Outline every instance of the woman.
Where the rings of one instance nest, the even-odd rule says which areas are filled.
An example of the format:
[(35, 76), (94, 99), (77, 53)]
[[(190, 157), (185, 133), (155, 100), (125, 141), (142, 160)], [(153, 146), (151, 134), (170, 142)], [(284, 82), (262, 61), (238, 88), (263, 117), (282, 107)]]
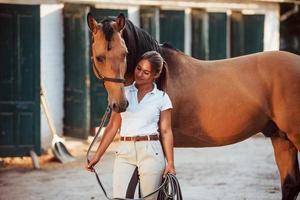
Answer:
[[(106, 128), (99, 146), (92, 160), (85, 168), (91, 172), (93, 166), (98, 162), (112, 141), (119, 129), (121, 140), (116, 154), (116, 158), (114, 166), (113, 193), (113, 198), (133, 198), (136, 186), (139, 179), (141, 196), (143, 197), (157, 189), (161, 183), (162, 177), (168, 173), (175, 173), (173, 154), (173, 136), (171, 126), (171, 114), (172, 104), (169, 97), (165, 92), (167, 77), (167, 71), (166, 64), (160, 54), (154, 51), (149, 51), (142, 55), (135, 69), (134, 74), (135, 81), (132, 85), (125, 87), (125, 94), (129, 102), (126, 112), (122, 113), (112, 112), (110, 120)], [(146, 200), (153, 200), (157, 199), (157, 194), (154, 194)]]

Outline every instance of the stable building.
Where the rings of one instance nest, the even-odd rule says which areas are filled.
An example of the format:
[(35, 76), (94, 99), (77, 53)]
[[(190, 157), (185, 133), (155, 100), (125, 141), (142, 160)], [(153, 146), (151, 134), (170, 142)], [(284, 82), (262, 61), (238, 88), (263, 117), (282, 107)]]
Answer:
[(113, 0), (36, 0), (0, 0), (0, 23), (2, 28), (0, 42), (0, 156), (26, 156), (31, 149), (40, 154), (42, 149), (47, 149), (50, 145), (52, 136), (43, 111), (40, 106), (40, 85), (44, 85), (56, 129), (60, 134), (85, 139), (94, 132), (107, 105), (107, 96), (102, 84), (93, 74), (90, 61), (90, 35), (86, 21), (86, 16), (89, 11), (99, 20), (109, 16), (116, 16), (121, 12), (136, 25), (141, 27), (151, 34), (160, 43), (168, 42), (178, 49), (198, 59), (211, 60), (228, 58), (262, 51), (277, 50), (281, 49), (300, 54), (300, 23), (299, 0), (248, 0), (244, 1), (234, 0), (192, 0), (188, 1), (180, 0), (146, 0), (119, 1)]

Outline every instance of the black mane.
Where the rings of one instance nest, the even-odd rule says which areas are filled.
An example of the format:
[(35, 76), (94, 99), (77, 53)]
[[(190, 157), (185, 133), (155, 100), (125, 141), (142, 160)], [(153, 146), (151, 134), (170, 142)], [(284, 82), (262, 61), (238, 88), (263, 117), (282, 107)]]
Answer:
[(110, 46), (111, 46), (110, 44), (114, 31), (114, 30), (110, 23), (112, 23), (110, 22), (115, 20), (111, 18), (105, 18), (105, 19), (101, 21), (102, 26), (103, 25), (102, 29), (106, 40), (108, 43), (108, 48), (106, 49), (110, 50), (111, 49)]
[(139, 59), (144, 53), (151, 50), (156, 50), (154, 51), (160, 52), (160, 48), (159, 44), (152, 36), (142, 29), (134, 25), (131, 21), (126, 19), (126, 23), (125, 28), (123, 31), (123, 37), (127, 47), (128, 51), (129, 51), (127, 57), (127, 75), (129, 75), (133, 73), (135, 66), (136, 66)]
[(111, 41), (114, 31), (111, 25), (110, 24), (111, 20), (112, 21), (114, 20), (110, 18), (107, 18), (103, 20), (102, 19), (101, 24), (103, 24), (103, 28), (102, 29), (104, 33), (105, 37), (105, 39), (109, 42)]
[(180, 50), (176, 48), (169, 43), (165, 42), (167, 43), (163, 43), (161, 46), (161, 47), (166, 48), (168, 48), (176, 51), (180, 51)]

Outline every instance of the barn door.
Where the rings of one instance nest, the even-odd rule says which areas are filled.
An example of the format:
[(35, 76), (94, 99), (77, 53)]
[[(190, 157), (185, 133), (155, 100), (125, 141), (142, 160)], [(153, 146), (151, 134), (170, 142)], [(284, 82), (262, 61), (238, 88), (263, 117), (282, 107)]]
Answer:
[(237, 56), (244, 55), (244, 29), (243, 16), (241, 12), (232, 12), (231, 17), (231, 57), (235, 57)]
[(156, 8), (152, 7), (142, 8), (140, 10), (140, 24), (142, 29), (143, 29), (150, 34), (153, 38), (157, 39), (159, 39), (155, 37), (157, 32), (156, 27)]
[(243, 16), (244, 22), (244, 29), (245, 27), (244, 34), (244, 38), (245, 42), (244, 46), (245, 52), (243, 53), (247, 54), (254, 53), (258, 52), (263, 51), (264, 28), (264, 15), (245, 15)]
[(208, 42), (206, 42), (208, 39), (207, 27), (206, 26), (207, 23), (205, 19), (207, 15), (204, 10), (199, 10), (193, 9), (192, 12), (192, 56), (196, 58), (205, 60), (208, 59), (208, 52), (207, 54), (208, 48)]
[(211, 60), (222, 59), (226, 58), (227, 52), (226, 54), (227, 42), (227, 14), (225, 13), (208, 13), (209, 21), (209, 59)]
[(81, 138), (86, 138), (89, 134), (90, 120), (89, 101), (90, 78), (89, 71), (90, 67), (89, 44), (89, 34), (86, 19), (89, 7), (81, 5), (69, 4), (65, 4), (64, 9), (64, 24), (65, 64), (64, 108), (65, 111), (64, 116), (64, 134), (70, 136)]
[(160, 43), (164, 43), (167, 42), (169, 43), (176, 48), (182, 51), (184, 51), (184, 20), (185, 14), (184, 16), (184, 11), (162, 10), (160, 12)]
[(40, 74), (40, 10), (39, 6), (7, 5), (0, 5), (0, 23), (2, 28), (0, 32), (0, 122), (0, 156), (24, 156), (29, 155), (29, 150), (35, 150), (36, 154), (40, 154)]
[(238, 12), (233, 12), (231, 16), (231, 57), (239, 56), (258, 52), (263, 51), (264, 25), (264, 15), (242, 15), (242, 13)]
[[(102, 81), (98, 80), (94, 74), (92, 68), (93, 67), (89, 67), (90, 71), (90, 79), (91, 83), (90, 94), (90, 110), (91, 108), (90, 117), (90, 128), (92, 135), (94, 132), (94, 128), (98, 126), (100, 122), (101, 118), (104, 113), (107, 106), (107, 94), (105, 89), (103, 86)], [(123, 13), (127, 19), (127, 10), (122, 10), (100, 9), (92, 8), (91, 11), (92, 14), (97, 20), (99, 22), (106, 17), (111, 16), (117, 16), (121, 13)], [(90, 49), (90, 45), (89, 43), (89, 47)]]

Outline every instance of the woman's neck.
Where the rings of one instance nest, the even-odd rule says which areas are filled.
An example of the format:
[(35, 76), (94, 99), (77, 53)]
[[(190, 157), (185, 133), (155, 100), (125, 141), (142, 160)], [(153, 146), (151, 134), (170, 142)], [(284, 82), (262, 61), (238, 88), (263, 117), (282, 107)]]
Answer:
[(152, 91), (154, 87), (153, 84), (154, 83), (142, 85), (135, 84), (135, 86), (138, 90), (138, 92), (145, 93)]

